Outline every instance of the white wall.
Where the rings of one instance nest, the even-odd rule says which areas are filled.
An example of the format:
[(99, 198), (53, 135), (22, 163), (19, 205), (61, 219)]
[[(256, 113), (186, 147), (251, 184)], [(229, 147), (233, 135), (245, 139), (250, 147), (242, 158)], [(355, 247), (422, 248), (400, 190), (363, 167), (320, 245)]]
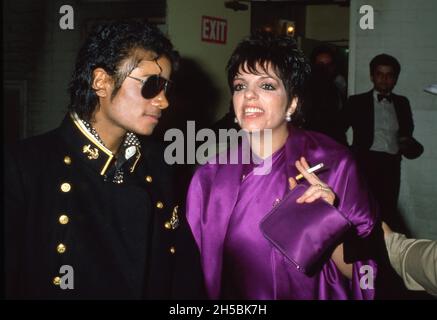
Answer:
[[(204, 70), (211, 78), (215, 87), (219, 89), (220, 93), (220, 100), (219, 104), (220, 108), (215, 114), (215, 118), (218, 119), (226, 113), (229, 107), (230, 94), (228, 89), (225, 68), (228, 59), (239, 41), (250, 33), (250, 8), (246, 11), (235, 11), (225, 8), (224, 1), (210, 0), (167, 0), (167, 16), (168, 34), (175, 47), (183, 57), (194, 59)], [(228, 27), (227, 44), (220, 44), (201, 42), (201, 17), (205, 15), (222, 18), (227, 20)], [(208, 107), (208, 101), (204, 107)]]
[[(411, 103), (415, 127), (414, 136), (425, 146), (425, 153), (417, 160), (402, 160), (402, 178), (401, 183), (400, 206), (405, 220), (416, 236), (437, 239), (437, 96), (426, 93), (422, 89), (427, 85), (437, 82), (437, 0), (420, 0), (416, 1), (404, 0), (351, 0), (350, 15), (349, 94), (361, 93), (372, 88), (369, 76), (369, 61), (377, 54), (386, 53), (394, 56), (400, 61), (402, 68), (398, 83), (394, 92), (408, 97)], [(371, 5), (374, 10), (374, 30), (361, 30), (359, 26), (359, 8), (363, 5)]]

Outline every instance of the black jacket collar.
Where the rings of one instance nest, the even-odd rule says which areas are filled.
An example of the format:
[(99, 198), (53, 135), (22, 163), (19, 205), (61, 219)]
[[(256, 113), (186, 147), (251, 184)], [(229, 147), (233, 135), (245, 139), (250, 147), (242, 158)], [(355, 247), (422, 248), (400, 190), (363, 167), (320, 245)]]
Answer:
[[(98, 141), (86, 128), (75, 113), (68, 113), (65, 117), (59, 129), (64, 142), (72, 152), (76, 158), (90, 166), (93, 170), (97, 171), (100, 175), (105, 176), (110, 168), (115, 164), (115, 155), (107, 148)], [(141, 156), (141, 154), (138, 149), (136, 156), (135, 154), (129, 164), (130, 166), (129, 172), (134, 172), (137, 163)]]

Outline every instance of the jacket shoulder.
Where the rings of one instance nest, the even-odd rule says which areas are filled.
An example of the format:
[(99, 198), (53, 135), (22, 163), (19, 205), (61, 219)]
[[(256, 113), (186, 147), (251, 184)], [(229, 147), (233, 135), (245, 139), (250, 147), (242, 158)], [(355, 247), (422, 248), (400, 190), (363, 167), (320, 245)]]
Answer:
[(32, 157), (37, 156), (40, 154), (45, 154), (57, 141), (57, 129), (55, 129), (46, 133), (27, 138), (19, 141), (7, 147), (6, 148), (6, 152), (16, 157)]
[(49, 160), (57, 149), (58, 141), (58, 130), (56, 129), (46, 133), (28, 138), (22, 140), (5, 148), (5, 156), (6, 164), (11, 164), (11, 162), (15, 165), (21, 167), (27, 167), (35, 169), (38, 167), (49, 163)]
[(396, 99), (400, 102), (404, 104), (409, 104), (409, 100), (406, 96), (398, 95), (393, 93), (392, 95), (393, 95), (395, 99)]
[(332, 138), (322, 133), (317, 132), (308, 130), (305, 130), (305, 134), (308, 145), (308, 148), (313, 149), (313, 151), (320, 151), (324, 153), (322, 154), (333, 156), (343, 157), (348, 157), (352, 156), (351, 151), (350, 153), (349, 148), (339, 143)]
[(372, 91), (368, 91), (368, 92), (357, 94), (349, 96), (349, 98), (348, 99), (352, 101), (362, 100), (368, 98), (372, 93)]
[(331, 169), (351, 165), (355, 167), (356, 161), (354, 156), (348, 147), (341, 144), (336, 141), (330, 137), (318, 132), (310, 131), (305, 131), (306, 141), (306, 154), (311, 155), (311, 160), (318, 163), (323, 162), (326, 167)]
[(197, 167), (193, 176), (193, 179), (196, 180), (205, 182), (208, 181), (211, 183), (213, 183), (219, 169), (226, 165), (225, 164), (221, 164), (217, 162), (218, 163), (208, 163), (200, 165)]

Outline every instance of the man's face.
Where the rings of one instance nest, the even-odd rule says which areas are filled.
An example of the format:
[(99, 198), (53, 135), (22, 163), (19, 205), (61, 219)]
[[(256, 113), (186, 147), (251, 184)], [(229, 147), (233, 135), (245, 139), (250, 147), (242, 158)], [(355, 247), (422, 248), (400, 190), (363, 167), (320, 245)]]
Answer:
[(397, 80), (392, 66), (384, 65), (380, 65), (378, 66), (377, 66), (374, 72), (371, 76), (371, 79), (374, 85), (374, 89), (383, 94), (387, 94), (391, 92), (393, 89), (395, 85)]
[(329, 65), (333, 63), (332, 59), (330, 55), (326, 53), (321, 53), (317, 55), (315, 59), (315, 64), (320, 64)]
[(317, 67), (321, 67), (320, 71), (321, 70), (325, 70), (328, 74), (332, 75), (335, 71), (335, 68), (333, 60), (330, 54), (325, 53), (321, 53), (317, 55), (314, 62), (316, 66)]
[[(141, 135), (150, 135), (153, 131), (158, 122), (162, 112), (169, 104), (166, 96), (163, 90), (154, 97), (146, 100), (141, 94), (142, 83), (140, 81), (127, 77), (123, 82), (116, 95), (112, 98), (113, 85), (106, 99), (100, 99), (100, 105), (98, 111), (98, 121), (106, 123), (119, 132), (132, 132)], [(153, 60), (154, 53), (143, 50), (139, 50), (135, 53), (140, 59), (139, 65), (128, 75), (133, 77), (145, 80), (152, 75), (159, 75), (165, 79), (169, 80), (171, 72), (171, 64), (168, 58), (163, 56), (156, 60)]]

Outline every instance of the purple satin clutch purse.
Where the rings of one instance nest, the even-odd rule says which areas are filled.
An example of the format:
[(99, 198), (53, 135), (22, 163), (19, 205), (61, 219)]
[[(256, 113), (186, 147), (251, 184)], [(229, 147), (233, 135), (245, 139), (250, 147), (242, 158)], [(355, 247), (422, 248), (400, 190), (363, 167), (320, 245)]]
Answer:
[(351, 224), (336, 208), (320, 198), (312, 203), (296, 203), (296, 201), (306, 190), (308, 186), (298, 185), (289, 192), (263, 219), (260, 223), (260, 228), (264, 236), (290, 261), (302, 272), (308, 273), (323, 261), (324, 256), (336, 245), (340, 237), (350, 228)]

